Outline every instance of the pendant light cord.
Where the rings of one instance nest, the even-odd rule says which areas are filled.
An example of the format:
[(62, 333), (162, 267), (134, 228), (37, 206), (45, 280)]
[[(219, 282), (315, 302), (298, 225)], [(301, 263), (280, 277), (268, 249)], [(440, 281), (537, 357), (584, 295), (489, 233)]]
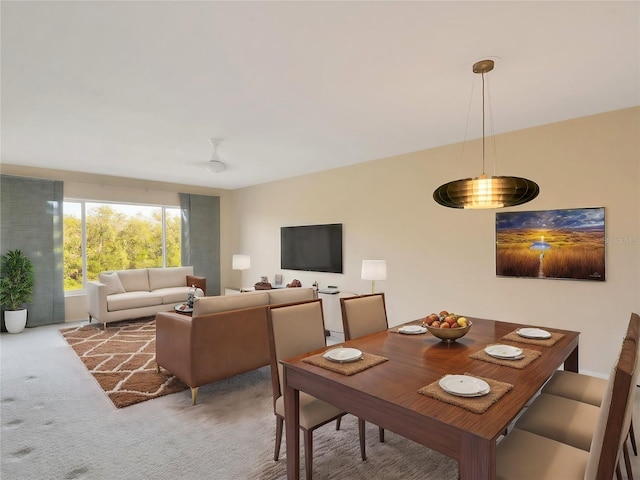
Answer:
[(485, 81), (484, 77), (485, 73), (483, 69), (482, 74), (482, 174), (485, 175)]

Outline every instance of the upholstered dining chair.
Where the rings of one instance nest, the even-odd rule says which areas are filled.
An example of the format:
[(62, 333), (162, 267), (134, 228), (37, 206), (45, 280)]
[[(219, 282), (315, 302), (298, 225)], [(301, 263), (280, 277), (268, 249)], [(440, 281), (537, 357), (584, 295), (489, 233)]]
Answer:
[[(386, 311), (385, 298), (384, 293), (376, 293), (357, 296), (340, 298), (342, 318), (345, 340), (355, 339), (370, 334), (380, 332), (388, 329), (388, 321)], [(384, 443), (384, 429), (379, 426), (379, 441)], [(364, 430), (365, 426), (364, 420), (359, 419), (359, 425), (360, 429)]]
[[(557, 440), (583, 450), (589, 451), (592, 446), (592, 442), (606, 391), (611, 388), (611, 383), (615, 373), (615, 368), (605, 383), (603, 395), (600, 399), (600, 404), (596, 405), (545, 392), (541, 393), (520, 417), (515, 425), (516, 428)], [(627, 335), (623, 341), (620, 356), (626, 347), (627, 341), (635, 345), (637, 350), (640, 339), (640, 317), (632, 313), (627, 330)], [(638, 372), (637, 366), (633, 371), (632, 382), (632, 387), (629, 391), (629, 399), (630, 407), (627, 411), (628, 418), (625, 419), (625, 424), (630, 430), (632, 407), (635, 395)], [(632, 478), (631, 465), (626, 444), (627, 433), (624, 438), (621, 447), (627, 471), (628, 477)]]
[(341, 309), (345, 340), (355, 339), (369, 334), (379, 332), (388, 329), (388, 324), (384, 293), (377, 293), (348, 297), (340, 298)]
[[(276, 421), (276, 432), (274, 460), (278, 460), (285, 416), (283, 392), (283, 369), (280, 360), (326, 347), (322, 299), (301, 302), (269, 306), (267, 312), (271, 362), (271, 373)], [(307, 480), (312, 480), (313, 450), (313, 431), (321, 426), (336, 420), (336, 430), (340, 429), (340, 420), (346, 413), (338, 408), (303, 392), (299, 393), (299, 415), (300, 427), (303, 432), (306, 476)], [(364, 429), (359, 429), (362, 460), (366, 459), (364, 444)]]
[[(573, 436), (566, 430), (561, 436), (558, 429), (548, 437), (544, 431), (530, 431), (526, 423), (518, 425), (499, 442), (496, 449), (496, 478), (502, 480), (516, 479), (521, 480), (533, 479), (540, 480), (561, 478), (566, 479), (612, 479), (616, 473), (619, 477), (619, 455), (628, 432), (638, 371), (638, 345), (634, 338), (626, 337), (623, 343), (619, 358), (609, 379), (592, 433), (588, 450), (574, 444), (581, 439)], [(535, 399), (530, 409), (540, 400)]]
[[(607, 384), (607, 380), (602, 378), (561, 370), (557, 370), (540, 392), (549, 394), (570, 399), (600, 407)], [(634, 338), (640, 337), (640, 317), (637, 313), (632, 313), (628, 325), (626, 336)], [(634, 454), (638, 455), (635, 435), (633, 427), (633, 420), (630, 424), (629, 437)]]

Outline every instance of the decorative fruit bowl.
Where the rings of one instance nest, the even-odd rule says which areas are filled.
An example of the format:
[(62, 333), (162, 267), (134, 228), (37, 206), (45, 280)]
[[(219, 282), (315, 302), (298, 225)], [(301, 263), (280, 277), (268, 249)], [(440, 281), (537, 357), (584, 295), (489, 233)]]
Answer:
[(431, 334), (445, 342), (449, 343), (453, 342), (457, 339), (463, 337), (470, 330), (472, 323), (464, 317), (443, 311), (438, 315), (434, 313), (427, 316), (422, 324)]
[(423, 325), (432, 335), (438, 338), (447, 343), (451, 343), (462, 337), (467, 334), (470, 329), (472, 325), (472, 322), (468, 322), (467, 327), (449, 328), (431, 327), (431, 326), (424, 324)]

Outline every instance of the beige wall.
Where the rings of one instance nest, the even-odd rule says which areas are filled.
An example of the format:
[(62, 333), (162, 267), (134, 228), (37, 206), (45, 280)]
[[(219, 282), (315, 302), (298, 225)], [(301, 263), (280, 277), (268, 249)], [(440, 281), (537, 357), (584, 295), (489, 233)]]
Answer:
[[(512, 278), (498, 278), (495, 274), (495, 211), (464, 211), (441, 207), (432, 200), (433, 189), (447, 181), (480, 173), (480, 156), (473, 161), (460, 160), (461, 145), (452, 145), (233, 191), (233, 243), (235, 250), (252, 255), (252, 269), (245, 273), (245, 284), (253, 284), (263, 274), (272, 280), (275, 273), (283, 273), (287, 282), (296, 277), (306, 286), (317, 280), (322, 288), (333, 283), (344, 291), (363, 293), (370, 289), (370, 283), (360, 279), (361, 259), (387, 259), (388, 280), (377, 282), (377, 289), (385, 292), (390, 322), (392, 326), (443, 309), (474, 316), (580, 330), (580, 369), (605, 376), (614, 361), (631, 311), (640, 312), (640, 108), (632, 108), (528, 129), (498, 136), (496, 140), (499, 162), (497, 173), (534, 179), (542, 190), (534, 202), (508, 210), (538, 210), (605, 206), (607, 246), (606, 255), (607, 278), (605, 282)], [(344, 223), (344, 275), (279, 270), (280, 227), (286, 225), (328, 223)], [(476, 150), (479, 142), (467, 142), (465, 152)]]

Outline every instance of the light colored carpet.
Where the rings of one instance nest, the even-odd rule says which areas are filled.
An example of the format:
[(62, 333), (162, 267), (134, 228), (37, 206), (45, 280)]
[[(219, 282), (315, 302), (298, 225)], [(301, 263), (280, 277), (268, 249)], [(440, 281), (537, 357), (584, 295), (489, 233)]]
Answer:
[[(0, 339), (1, 366), (0, 387), (0, 479), (5, 480), (81, 479), (110, 480), (132, 480), (189, 478), (196, 480), (269, 480), (286, 478), (285, 441), (279, 463), (272, 461), (275, 429), (268, 367), (200, 388), (197, 406), (191, 406), (190, 392), (186, 390), (120, 409), (115, 408), (57, 330), (67, 324), (26, 329), (22, 334), (1, 334)], [(341, 431), (336, 432), (333, 423), (315, 431), (314, 479), (363, 480), (421, 479), (456, 480), (457, 464), (450, 459), (389, 432), (385, 444), (378, 443), (377, 426), (367, 425), (367, 461), (362, 462), (359, 455), (357, 421), (353, 416), (346, 416)], [(640, 472), (638, 457), (633, 457), (634, 465)]]

